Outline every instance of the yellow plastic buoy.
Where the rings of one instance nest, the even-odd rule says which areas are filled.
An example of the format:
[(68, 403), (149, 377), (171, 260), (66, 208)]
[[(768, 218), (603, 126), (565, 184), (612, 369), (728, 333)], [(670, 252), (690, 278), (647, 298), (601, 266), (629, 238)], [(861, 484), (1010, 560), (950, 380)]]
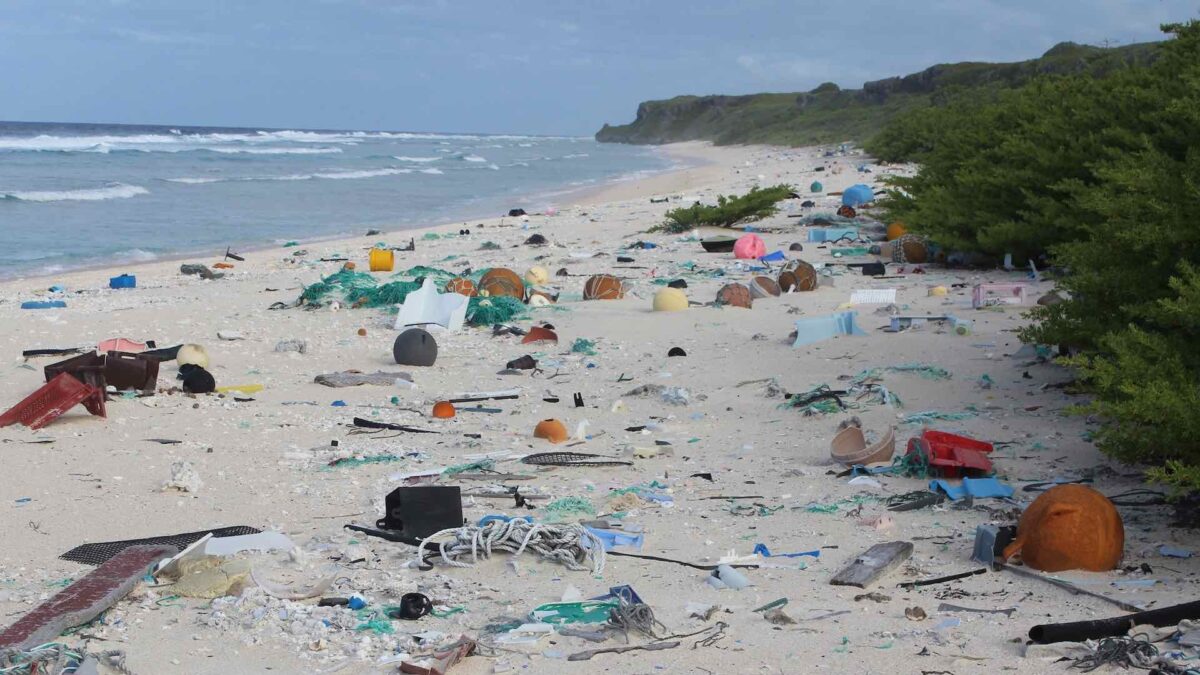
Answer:
[(389, 272), (393, 271), (394, 265), (394, 253), (391, 249), (373, 248), (369, 254), (369, 267), (371, 272)]
[(549, 272), (544, 267), (536, 266), (529, 269), (525, 274), (524, 280), (528, 286), (539, 286), (549, 284)]
[(653, 307), (654, 311), (680, 311), (688, 309), (688, 299), (685, 293), (681, 289), (667, 287), (659, 290), (655, 295), (653, 299)]
[(207, 369), (209, 365), (209, 357), (203, 346), (196, 344), (185, 344), (177, 351), (176, 361), (179, 366), (191, 364)]

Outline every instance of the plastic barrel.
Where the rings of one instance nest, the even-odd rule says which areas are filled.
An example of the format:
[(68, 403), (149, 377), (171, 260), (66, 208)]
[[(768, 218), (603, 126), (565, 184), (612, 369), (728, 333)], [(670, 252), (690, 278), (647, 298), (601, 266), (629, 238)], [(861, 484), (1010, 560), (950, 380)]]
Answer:
[(374, 248), (370, 251), (369, 258), (369, 267), (371, 272), (391, 272), (394, 267), (394, 253), (391, 249)]

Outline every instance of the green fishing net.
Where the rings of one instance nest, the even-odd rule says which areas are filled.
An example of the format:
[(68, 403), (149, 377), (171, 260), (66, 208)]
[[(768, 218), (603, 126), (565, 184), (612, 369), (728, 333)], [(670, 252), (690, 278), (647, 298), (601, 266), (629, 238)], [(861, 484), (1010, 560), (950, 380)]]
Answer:
[(404, 461), (404, 457), (388, 454), (377, 455), (358, 457), (348, 457), (335, 460), (321, 469), (327, 471), (337, 468), (350, 468), (374, 464), (384, 464)]
[(316, 305), (332, 300), (340, 300), (354, 307), (390, 307), (404, 303), (408, 295), (421, 287), (412, 278), (429, 277), (440, 283), (454, 277), (453, 273), (433, 267), (416, 266), (392, 276), (395, 280), (381, 285), (371, 274), (343, 269), (305, 288), (301, 296), (302, 304)]
[(462, 473), (471, 472), (490, 471), (494, 470), (496, 462), (492, 459), (486, 459), (475, 462), (471, 462), (452, 466), (447, 468), (442, 471), (442, 475), (449, 477), (455, 476)]
[(416, 278), (429, 277), (440, 283), (459, 276), (454, 273), (443, 269), (421, 265), (418, 265), (397, 273), (392, 277), (401, 279), (410, 278), (414, 279)]
[(945, 421), (961, 421), (975, 417), (976, 413), (968, 411), (959, 412), (924, 411), (905, 416), (901, 421), (902, 424), (928, 424), (929, 422), (938, 420)]
[(498, 296), (488, 298), (474, 297), (470, 299), (467, 314), (467, 322), (473, 325), (492, 325), (500, 323), (506, 323), (519, 316), (524, 316), (526, 306), (519, 300), (506, 296)]
[(586, 499), (579, 497), (565, 497), (552, 502), (543, 507), (543, 515), (546, 521), (551, 523), (562, 522), (575, 519), (579, 516), (596, 516), (595, 507)]
[(802, 226), (808, 226), (815, 225), (819, 226), (828, 225), (841, 225), (851, 227), (856, 227), (862, 224), (858, 220), (843, 217), (831, 212), (818, 212), (803, 217), (798, 220), (798, 224)]
[(593, 356), (597, 354), (594, 341), (583, 338), (577, 338), (574, 342), (571, 348), (571, 353), (578, 353)]

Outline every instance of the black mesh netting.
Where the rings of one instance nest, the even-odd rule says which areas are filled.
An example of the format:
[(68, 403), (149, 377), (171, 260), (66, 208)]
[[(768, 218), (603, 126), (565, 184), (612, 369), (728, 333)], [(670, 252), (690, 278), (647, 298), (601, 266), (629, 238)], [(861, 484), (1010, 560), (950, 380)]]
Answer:
[(256, 534), (262, 530), (247, 526), (232, 526), (188, 533), (139, 539), (83, 544), (59, 556), (62, 559), (89, 565), (101, 565), (128, 547), (140, 545), (173, 545), (181, 551), (211, 532), (214, 538)]

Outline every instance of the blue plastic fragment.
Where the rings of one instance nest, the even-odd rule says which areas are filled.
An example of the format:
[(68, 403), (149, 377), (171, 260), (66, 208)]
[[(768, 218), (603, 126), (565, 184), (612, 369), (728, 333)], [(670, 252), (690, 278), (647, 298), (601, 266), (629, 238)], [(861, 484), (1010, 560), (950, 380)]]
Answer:
[(641, 533), (630, 533), (617, 530), (612, 530), (584, 527), (599, 539), (605, 551), (609, 551), (618, 546), (634, 548), (641, 551), (645, 536)]
[(791, 553), (780, 553), (772, 554), (765, 544), (761, 543), (757, 543), (753, 549), (753, 553), (767, 557), (773, 557), (794, 558), (807, 556), (810, 557), (819, 558), (820, 554), (819, 550)]
[(1166, 557), (1181, 558), (1185, 559), (1193, 556), (1193, 551), (1168, 545), (1161, 545), (1158, 550), (1159, 554)]
[(21, 303), (21, 309), (35, 310), (61, 308), (66, 308), (66, 304), (65, 301), (57, 300), (51, 301), (26, 301)]
[(983, 478), (963, 478), (961, 485), (955, 485), (944, 479), (931, 480), (929, 486), (932, 491), (945, 493), (951, 500), (956, 501), (967, 497), (976, 498), (1008, 498), (1014, 494), (1014, 489), (1010, 486), (1004, 484), (992, 477)]

